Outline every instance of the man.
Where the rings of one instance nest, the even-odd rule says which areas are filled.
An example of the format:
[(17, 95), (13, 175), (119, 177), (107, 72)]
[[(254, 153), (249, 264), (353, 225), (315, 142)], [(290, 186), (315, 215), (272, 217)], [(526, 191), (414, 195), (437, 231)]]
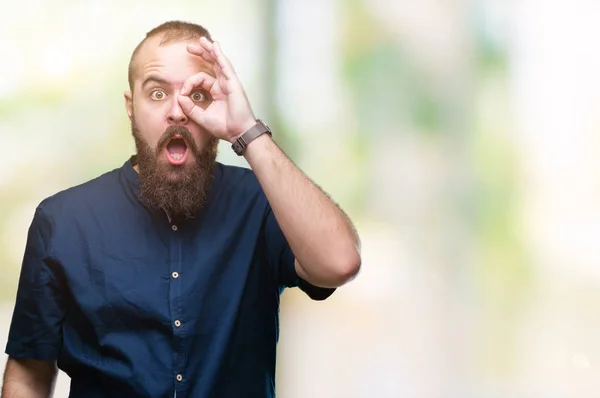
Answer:
[[(58, 366), (71, 377), (71, 397), (274, 397), (275, 364), (280, 294), (285, 287), (298, 287), (314, 300), (322, 300), (357, 274), (360, 264), (358, 235), (344, 213), (293, 164), (276, 145), (266, 124), (255, 118), (237, 74), (219, 46), (202, 26), (177, 21), (166, 23), (150, 31), (132, 54), (129, 70), (130, 89), (124, 96), (137, 151), (123, 166), (86, 183), (53, 195), (39, 203), (29, 230), (6, 352), (9, 356), (1, 398), (46, 397), (52, 392)], [(215, 161), (218, 141), (226, 139), (240, 156), (244, 156), (252, 169), (228, 166)]]

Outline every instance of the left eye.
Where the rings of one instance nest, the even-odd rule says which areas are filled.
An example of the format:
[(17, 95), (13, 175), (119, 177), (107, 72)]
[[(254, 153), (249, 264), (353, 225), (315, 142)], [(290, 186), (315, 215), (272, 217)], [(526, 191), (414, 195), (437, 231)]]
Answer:
[(191, 94), (190, 97), (194, 102), (200, 102), (205, 100), (206, 98), (205, 94), (201, 92), (195, 92)]

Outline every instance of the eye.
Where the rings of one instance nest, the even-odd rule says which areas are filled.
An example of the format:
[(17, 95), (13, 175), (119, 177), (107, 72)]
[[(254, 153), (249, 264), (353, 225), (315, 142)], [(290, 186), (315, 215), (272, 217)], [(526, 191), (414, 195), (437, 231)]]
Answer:
[(151, 92), (151, 98), (155, 100), (162, 100), (167, 95), (161, 90), (155, 90)]
[(190, 98), (195, 102), (201, 102), (206, 100), (207, 99), (207, 95), (203, 92), (198, 91), (191, 94), (190, 93)]

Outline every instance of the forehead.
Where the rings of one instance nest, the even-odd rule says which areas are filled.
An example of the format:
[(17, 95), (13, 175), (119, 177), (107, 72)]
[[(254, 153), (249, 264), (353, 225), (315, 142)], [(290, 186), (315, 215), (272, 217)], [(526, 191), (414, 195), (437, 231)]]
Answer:
[(213, 69), (209, 63), (203, 60), (198, 56), (190, 54), (186, 48), (187, 44), (195, 42), (190, 40), (177, 40), (161, 45), (160, 42), (161, 37), (153, 37), (146, 40), (140, 48), (135, 58), (135, 79), (136, 85), (140, 84), (150, 75), (158, 76), (175, 84), (181, 84), (190, 76), (200, 72), (204, 72), (214, 75)]

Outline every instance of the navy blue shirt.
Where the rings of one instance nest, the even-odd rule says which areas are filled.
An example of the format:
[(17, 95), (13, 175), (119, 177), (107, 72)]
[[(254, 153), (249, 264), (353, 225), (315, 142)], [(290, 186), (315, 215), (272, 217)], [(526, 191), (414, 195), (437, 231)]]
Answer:
[(313, 286), (299, 278), (294, 269), (294, 257), (254, 173), (246, 168), (216, 164), (214, 182), (206, 205), (198, 216), (176, 224), (165, 213), (145, 207), (139, 196), (139, 177), (133, 166), (134, 156), (121, 167), (85, 183), (58, 193), (42, 201), (36, 209), (28, 234), (6, 353), (14, 357), (57, 361), (58, 367), (71, 377), (71, 397), (123, 397), (206, 398), (275, 397), (275, 366), (280, 293), (287, 287), (299, 287), (314, 300), (325, 300), (334, 290)]

